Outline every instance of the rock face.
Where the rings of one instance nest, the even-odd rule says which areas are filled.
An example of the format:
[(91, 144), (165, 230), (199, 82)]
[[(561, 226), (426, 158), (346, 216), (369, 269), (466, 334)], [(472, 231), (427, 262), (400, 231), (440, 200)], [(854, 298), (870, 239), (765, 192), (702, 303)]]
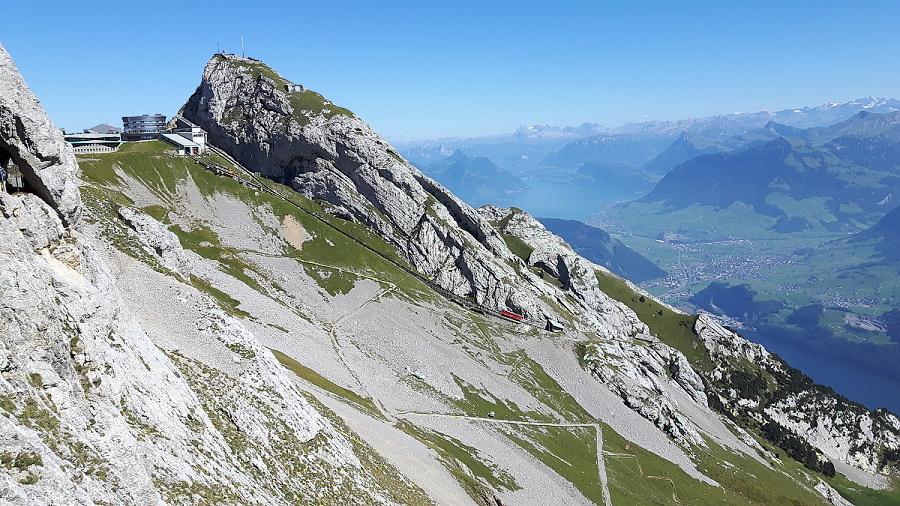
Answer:
[[(673, 382), (698, 403), (706, 405), (703, 381), (681, 352), (658, 341), (649, 346), (642, 343), (650, 339), (648, 327), (625, 305), (611, 298), (601, 289), (597, 272), (612, 276), (606, 269), (583, 258), (561, 239), (550, 232), (536, 219), (517, 209), (504, 209), (485, 205), (477, 210), (505, 237), (512, 236), (526, 247), (518, 250), (527, 265), (541, 276), (528, 271), (529, 276), (555, 279), (571, 298), (567, 304), (553, 288), (549, 290), (570, 311), (578, 315), (580, 321), (593, 323), (593, 328), (604, 341), (588, 345), (584, 358), (585, 365), (593, 375), (619, 395), (626, 404), (681, 443), (703, 445), (703, 440), (688, 420), (679, 414), (676, 401), (669, 395), (667, 386)], [(535, 286), (548, 285), (539, 279), (531, 279)], [(639, 345), (632, 337), (644, 339)]]
[[(843, 463), (871, 473), (877, 472), (882, 463), (880, 449), (900, 447), (900, 418), (884, 410), (871, 411), (834, 393), (831, 389), (817, 385), (799, 371), (791, 368), (760, 345), (748, 341), (734, 332), (719, 325), (709, 315), (699, 315), (693, 330), (705, 344), (715, 369), (707, 374), (714, 384), (706, 393), (721, 399), (731, 413), (754, 417), (762, 423), (769, 421), (776, 422), (799, 436), (836, 464)], [(755, 379), (740, 370), (749, 364), (772, 379)]]
[(4, 47), (0, 44), (0, 165), (4, 166), (11, 161), (20, 167), (28, 190), (34, 192), (59, 213), (65, 223), (77, 221), (80, 210), (80, 199), (78, 189), (77, 168), (73, 151), (60, 132), (52, 123), (35, 96), (31, 93)]
[(291, 84), (263, 64), (251, 59), (219, 54), (214, 56), (206, 66), (201, 84), (180, 112), (183, 116), (207, 130), (212, 143), (228, 152), (243, 165), (268, 177), (289, 185), (305, 196), (327, 202), (326, 211), (365, 224), (396, 248), (421, 273), (457, 295), (473, 297), (477, 302), (499, 309), (509, 308), (530, 315), (540, 314), (540, 303), (526, 292), (517, 289), (512, 280), (516, 273), (508, 263), (516, 261), (497, 233), (469, 206), (403, 159), (363, 121), (312, 91), (287, 92)]
[(150, 254), (154, 255), (159, 259), (163, 266), (182, 276), (186, 275), (186, 262), (181, 244), (177, 236), (161, 223), (145, 213), (132, 207), (121, 206), (117, 211), (118, 214), (134, 232)]

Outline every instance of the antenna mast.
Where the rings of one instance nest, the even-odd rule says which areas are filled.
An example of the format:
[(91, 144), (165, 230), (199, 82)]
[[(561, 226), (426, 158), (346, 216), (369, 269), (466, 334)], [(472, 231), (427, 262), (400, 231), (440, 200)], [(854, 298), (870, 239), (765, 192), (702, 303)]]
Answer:
[(242, 36), (241, 37), (241, 41), (242, 53), (242, 57), (245, 57), (244, 40)]

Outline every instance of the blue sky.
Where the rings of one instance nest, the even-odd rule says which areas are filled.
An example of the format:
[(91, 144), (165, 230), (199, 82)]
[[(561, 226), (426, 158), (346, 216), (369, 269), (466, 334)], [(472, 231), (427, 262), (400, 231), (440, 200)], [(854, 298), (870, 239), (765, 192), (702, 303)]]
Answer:
[(136, 0), (91, 4), (41, 0), (33, 2), (2, 2), (0, 40), (57, 125), (74, 131), (103, 122), (121, 124), (121, 115), (176, 112), (199, 83), (204, 64), (218, 48), (240, 54), (243, 36), (247, 55), (263, 60), (289, 80), (304, 84), (358, 114), (384, 136), (396, 140), (511, 132), (521, 125), (543, 123), (560, 126), (594, 122), (610, 126), (647, 119), (669, 119), (813, 105), (871, 95), (900, 98), (900, 2), (636, 1), (623, 2), (401, 1), (183, 2)]

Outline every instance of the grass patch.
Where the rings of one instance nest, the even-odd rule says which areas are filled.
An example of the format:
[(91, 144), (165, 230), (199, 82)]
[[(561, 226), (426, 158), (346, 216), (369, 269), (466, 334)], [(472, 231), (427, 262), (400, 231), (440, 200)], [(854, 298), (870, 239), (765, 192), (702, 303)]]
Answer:
[(504, 424), (501, 429), (507, 437), (534, 456), (548, 467), (571, 483), (587, 498), (598, 504), (603, 504), (603, 494), (599, 479), (599, 471), (597, 463), (597, 443), (594, 429), (590, 427), (563, 427), (533, 426)]
[(688, 359), (693, 367), (703, 371), (711, 371), (714, 366), (708, 355), (708, 351), (693, 331), (697, 316), (677, 313), (648, 297), (638, 294), (621, 278), (596, 270), (596, 276), (601, 290), (613, 299), (623, 303), (635, 312), (640, 320), (648, 326), (652, 334), (656, 335), (662, 342), (682, 352)]
[(502, 420), (555, 422), (554, 418), (549, 414), (533, 411), (523, 412), (514, 402), (500, 399), (486, 390), (479, 389), (469, 384), (454, 374), (453, 378), (463, 393), (464, 399), (454, 399), (450, 401), (469, 416), (488, 418), (492, 412), (494, 418)]
[(302, 379), (351, 403), (361, 410), (377, 418), (385, 418), (371, 398), (363, 397), (348, 389), (342, 387), (334, 383), (313, 370), (301, 364), (289, 356), (277, 350), (270, 349), (275, 357), (284, 367), (293, 372)]
[(846, 499), (856, 506), (891, 506), (900, 504), (900, 481), (896, 478), (892, 479), (892, 486), (890, 490), (875, 490), (858, 485), (842, 475), (839, 474), (832, 478), (825, 479), (834, 488)]
[(538, 400), (558, 413), (566, 421), (576, 423), (592, 423), (593, 419), (587, 411), (564, 389), (551, 377), (547, 374), (541, 366), (529, 357), (522, 349), (515, 352), (504, 355), (504, 362), (515, 367), (508, 378), (522, 386)]
[(340, 294), (347, 294), (353, 289), (358, 279), (356, 275), (337, 268), (318, 265), (314, 266), (306, 265), (305, 271), (317, 284), (321, 288), (333, 297)]
[(53, 432), (58, 428), (59, 422), (57, 418), (53, 416), (50, 412), (39, 407), (33, 399), (27, 399), (25, 405), (17, 417), (22, 424), (30, 428), (41, 429), (48, 432)]
[(176, 225), (172, 225), (169, 229), (178, 236), (183, 248), (191, 250), (208, 259), (217, 261), (224, 272), (237, 279), (263, 295), (267, 295), (262, 286), (252, 277), (248, 275), (247, 271), (255, 272), (260, 275), (253, 266), (241, 258), (239, 250), (224, 247), (220, 242), (218, 236), (208, 227), (203, 226), (187, 231)]
[(438, 453), (444, 465), (472, 498), (480, 504), (483, 500), (478, 490), (485, 486), (498, 490), (517, 490), (521, 488), (510, 474), (497, 468), (494, 464), (487, 464), (479, 458), (479, 452), (473, 447), (467, 445), (452, 437), (416, 426), (402, 419), (395, 426), (418, 440)]
[(750, 457), (723, 448), (707, 438), (708, 450), (696, 448), (699, 452), (695, 456), (695, 461), (702, 472), (723, 486), (716, 487), (699, 481), (689, 476), (678, 466), (625, 439), (603, 423), (604, 451), (615, 454), (606, 456), (605, 460), (612, 502), (617, 505), (669, 504), (728, 505), (765, 504), (804, 505), (823, 504), (824, 498), (800, 484), (806, 481), (805, 473), (795, 468), (770, 469)]
[(40, 454), (28, 452), (22, 452), (15, 454), (8, 452), (2, 452), (0, 455), (0, 464), (8, 469), (17, 468), (15, 469), (24, 470), (31, 466), (43, 466), (43, 462)]
[(501, 233), (501, 235), (510, 251), (527, 263), (530, 256), (534, 250), (534, 248), (525, 243), (523, 240), (513, 234)]
[(151, 205), (141, 208), (144, 212), (158, 221), (165, 222), (168, 214), (169, 210), (162, 206), (156, 205)]
[(191, 285), (213, 297), (224, 311), (233, 316), (248, 318), (254, 318), (250, 314), (244, 311), (239, 308), (240, 302), (230, 296), (226, 293), (216, 288), (205, 280), (194, 275), (190, 275), (190, 282)]

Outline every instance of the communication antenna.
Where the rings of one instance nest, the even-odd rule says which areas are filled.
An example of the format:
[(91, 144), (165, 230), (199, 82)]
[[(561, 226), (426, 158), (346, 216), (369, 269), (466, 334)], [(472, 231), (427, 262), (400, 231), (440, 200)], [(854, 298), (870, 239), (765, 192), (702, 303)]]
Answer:
[(217, 42), (217, 53), (221, 53), (220, 46), (219, 47), (219, 42)]
[(241, 41), (242, 53), (242, 57), (245, 57), (244, 40), (242, 36), (241, 37)]

